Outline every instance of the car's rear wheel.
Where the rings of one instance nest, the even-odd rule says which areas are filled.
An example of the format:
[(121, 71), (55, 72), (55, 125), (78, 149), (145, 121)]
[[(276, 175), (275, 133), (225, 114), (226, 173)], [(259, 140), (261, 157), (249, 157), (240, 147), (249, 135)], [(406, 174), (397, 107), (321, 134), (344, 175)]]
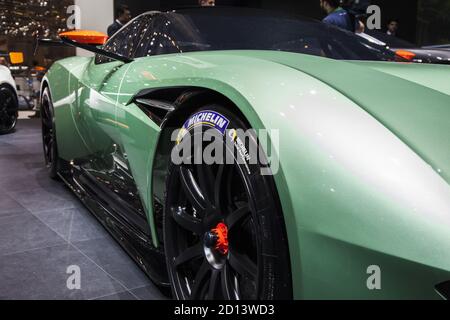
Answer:
[(54, 110), (50, 94), (48, 88), (45, 88), (42, 93), (41, 108), (42, 131), (42, 135), (44, 154), (45, 162), (48, 172), (49, 176), (53, 179), (58, 179), (58, 166), (59, 162), (57, 146), (55, 127), (55, 123)]
[(0, 86), (0, 134), (6, 134), (12, 132), (16, 126), (18, 117), (18, 103), (16, 95), (14, 91), (10, 87), (6, 86)]
[[(166, 196), (164, 222), (164, 244), (170, 280), (174, 297), (178, 299), (248, 300), (291, 299), (292, 295), (289, 254), (282, 214), (272, 175), (261, 175), (262, 163), (250, 164), (239, 160), (239, 144), (227, 142), (233, 135), (230, 130), (250, 129), (241, 119), (220, 106), (213, 105), (198, 110), (193, 116), (207, 110), (217, 115), (229, 120), (228, 130), (221, 135), (222, 148), (232, 156), (233, 161), (222, 164), (207, 165), (203, 160), (201, 164), (175, 164), (171, 161), (166, 187)], [(190, 147), (194, 154), (203, 152), (208, 142), (194, 143), (196, 135), (201, 134), (211, 128), (210, 124), (200, 124), (200, 133), (198, 127), (187, 129), (190, 134)], [(247, 150), (254, 150), (258, 143), (256, 138), (245, 141)]]

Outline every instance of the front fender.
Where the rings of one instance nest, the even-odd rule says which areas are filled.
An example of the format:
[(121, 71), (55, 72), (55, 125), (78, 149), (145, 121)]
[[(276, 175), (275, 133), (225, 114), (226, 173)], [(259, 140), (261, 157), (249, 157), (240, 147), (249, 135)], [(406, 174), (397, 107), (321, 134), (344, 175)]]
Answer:
[[(144, 59), (133, 63), (124, 79), (123, 103), (142, 89), (142, 82), (149, 88), (191, 85), (215, 91), (228, 98), (238, 107), (254, 129), (274, 129), (279, 131), (279, 142), (274, 144), (272, 150), (280, 160), (280, 169), (274, 177), (280, 195), (289, 241), (295, 298), (439, 298), (433, 286), (450, 279), (450, 190), (448, 184), (430, 166), (399, 138), (362, 108), (344, 95), (318, 79), (290, 67), (273, 62), (239, 55), (202, 53), (189, 56), (174, 55), (169, 57)], [(382, 290), (369, 290), (367, 283), (369, 266), (381, 267)], [(134, 87), (133, 80), (140, 85)]]
[[(287, 69), (282, 75), (273, 76), (266, 84), (253, 80), (253, 86), (260, 86), (249, 92), (259, 92), (258, 98), (252, 101), (252, 109), (257, 111), (263, 128), (278, 129), (280, 138), (277, 151), (281, 166), (280, 174), (275, 176), (280, 192), (292, 254), (292, 268), (296, 298), (440, 298), (433, 286), (450, 279), (450, 187), (439, 174), (400, 139), (360, 107), (340, 93), (312, 77), (300, 73), (286, 79)], [(382, 278), (382, 290), (368, 290), (367, 281), (370, 275), (366, 271), (373, 265), (380, 267)], [(249, 111), (244, 111), (250, 118), (254, 121)]]

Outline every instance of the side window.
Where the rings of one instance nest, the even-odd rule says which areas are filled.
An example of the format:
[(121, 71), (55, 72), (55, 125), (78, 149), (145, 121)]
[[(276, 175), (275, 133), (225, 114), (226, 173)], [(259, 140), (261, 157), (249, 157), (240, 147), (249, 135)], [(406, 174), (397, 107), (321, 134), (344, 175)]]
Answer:
[(175, 53), (180, 53), (184, 51), (179, 47), (178, 42), (173, 36), (173, 31), (172, 23), (166, 15), (162, 14), (155, 18), (153, 22), (144, 35), (141, 41), (136, 50), (135, 57), (141, 57), (164, 54)]
[[(142, 30), (146, 28), (148, 23), (149, 18), (145, 15), (137, 18), (132, 21), (126, 26), (117, 33), (105, 44), (104, 49), (107, 51), (121, 55), (127, 57), (133, 57), (136, 46), (139, 42), (143, 35)], [(113, 61), (111, 59), (97, 54), (95, 63), (97, 64), (105, 63)]]

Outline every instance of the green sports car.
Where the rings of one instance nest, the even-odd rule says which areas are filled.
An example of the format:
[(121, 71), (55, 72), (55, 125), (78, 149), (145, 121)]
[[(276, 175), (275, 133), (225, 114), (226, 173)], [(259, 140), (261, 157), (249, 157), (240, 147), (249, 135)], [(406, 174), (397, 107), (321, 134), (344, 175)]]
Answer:
[[(106, 38), (100, 34), (78, 31), (61, 34), (61, 42), (96, 52), (96, 57), (74, 57), (56, 62), (44, 77), (41, 94), (42, 128), (45, 158), (50, 176), (64, 181), (130, 254), (156, 284), (172, 288), (173, 297), (179, 299), (251, 300), (256, 299), (438, 299), (450, 296), (450, 67), (401, 63), (393, 53), (352, 34), (312, 20), (250, 9), (201, 8), (139, 15), (101, 46)], [(228, 161), (206, 161), (207, 153), (215, 159), (223, 151)], [(214, 145), (213, 152), (208, 143), (207, 134)]]

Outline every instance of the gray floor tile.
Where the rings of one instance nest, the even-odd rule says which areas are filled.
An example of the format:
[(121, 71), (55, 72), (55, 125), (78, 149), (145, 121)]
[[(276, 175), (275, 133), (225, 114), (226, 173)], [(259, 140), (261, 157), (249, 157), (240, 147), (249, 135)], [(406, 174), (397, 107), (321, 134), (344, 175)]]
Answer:
[[(30, 251), (2, 257), (2, 262), (0, 265), (0, 299), (31, 299), (42, 300), (65, 299), (92, 299), (98, 297), (106, 296), (125, 291), (125, 288), (112, 278), (73, 247), (69, 245), (62, 245), (43, 249)], [(80, 290), (71, 290), (67, 288), (68, 279), (72, 275), (67, 273), (69, 266), (78, 266), (80, 271)]]
[(63, 239), (48, 227), (31, 214), (27, 212), (19, 215), (0, 218), (0, 259), (3, 260), (2, 254), (3, 255), (51, 246), (60, 245), (65, 243), (64, 239)]
[(146, 286), (152, 283), (142, 270), (137, 266), (135, 262), (131, 260), (124, 250), (118, 245), (112, 237), (105, 238), (73, 243), (74, 245), (116, 279), (122, 283), (127, 289), (131, 289)]
[[(28, 153), (23, 150), (22, 149), (15, 146), (10, 142), (1, 142), (0, 147), (0, 155), (2, 155), (2, 158), (8, 156), (14, 156), (19, 157), (28, 154)], [(5, 171), (1, 170), (0, 169), (0, 173), (2, 173)]]
[(64, 239), (69, 242), (76, 242), (106, 237), (110, 236), (97, 219), (86, 209), (80, 206), (78, 207), (67, 209), (60, 209), (35, 213), (34, 215), (40, 220), (61, 236)]
[(31, 212), (34, 213), (59, 209), (66, 209), (73, 208), (80, 204), (79, 202), (75, 197), (67, 188), (63, 187), (57, 188), (47, 187), (45, 188), (39, 188), (28, 191), (20, 191), (8, 192), (9, 195)]
[[(55, 181), (49, 178), (46, 170), (43, 163), (41, 164), (41, 168), (39, 169), (23, 171), (19, 171), (14, 174), (0, 177), (0, 188), (10, 193), (13, 192), (24, 192), (29, 193), (34, 190), (39, 188), (55, 190), (57, 188), (64, 189), (64, 186), (62, 182)], [(4, 169), (0, 167), (0, 170)]]
[(27, 212), (25, 208), (22, 206), (16, 201), (8, 195), (4, 192), (0, 193), (0, 217), (4, 217), (9, 216), (21, 214)]
[[(43, 162), (42, 146), (39, 120), (20, 120), (17, 129), (13, 134), (0, 136), (0, 299), (92, 299), (109, 300), (162, 299), (165, 298), (133, 261), (78, 200), (63, 184), (49, 178)], [(69, 265), (78, 265), (81, 269), (81, 290), (68, 290), (65, 284), (69, 276), (66, 272)]]

